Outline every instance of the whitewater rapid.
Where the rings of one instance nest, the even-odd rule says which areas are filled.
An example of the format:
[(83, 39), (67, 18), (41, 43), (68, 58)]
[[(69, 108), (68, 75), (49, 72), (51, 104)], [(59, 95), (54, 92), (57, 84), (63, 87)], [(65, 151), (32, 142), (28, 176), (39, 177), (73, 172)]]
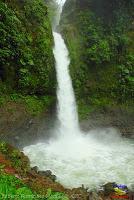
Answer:
[[(51, 170), (57, 177), (57, 181), (69, 188), (78, 187), (83, 185), (90, 188), (90, 189), (97, 188), (101, 185), (108, 182), (114, 182), (122, 184), (127, 184), (130, 188), (134, 182), (134, 144), (131, 140), (127, 139), (123, 139), (114, 129), (102, 129), (90, 131), (89, 133), (82, 133), (79, 127), (77, 109), (74, 92), (73, 91), (72, 82), (69, 73), (69, 67), (70, 61), (67, 48), (63, 39), (60, 33), (53, 32), (54, 39), (55, 45), (53, 50), (55, 58), (56, 63), (55, 68), (56, 66), (57, 81), (58, 85), (57, 90), (57, 116), (58, 122), (56, 127), (54, 131), (54, 135), (58, 135), (57, 139), (52, 138), (48, 141), (43, 141), (34, 145), (28, 146), (24, 148), (24, 153), (29, 157), (31, 162), (31, 166), (38, 166), (40, 170)], [(56, 22), (58, 25), (63, 5), (65, 1), (58, 0), (59, 6), (59, 11), (58, 16)]]

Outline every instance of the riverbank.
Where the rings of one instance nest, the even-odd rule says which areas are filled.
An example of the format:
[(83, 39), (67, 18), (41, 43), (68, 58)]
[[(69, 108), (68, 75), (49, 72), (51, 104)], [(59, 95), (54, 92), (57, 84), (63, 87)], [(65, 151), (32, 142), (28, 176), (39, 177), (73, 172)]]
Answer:
[[(113, 190), (113, 185), (112, 183), (108, 183), (103, 186), (103, 190), (97, 191), (90, 191), (90, 192), (82, 186), (81, 188), (67, 189), (60, 184), (56, 181), (56, 176), (54, 176), (49, 170), (42, 172), (44, 171), (39, 171), (37, 167), (31, 168), (30, 166), (30, 162), (27, 156), (25, 156), (22, 152), (10, 145), (4, 142), (0, 142), (0, 180), (3, 180), (3, 184), (7, 189), (5, 194), (5, 190), (1, 188), (0, 193), (0, 195), (8, 195), (13, 197), (13, 199), (16, 194), (20, 199), (26, 198), (26, 195), (29, 195), (29, 200), (33, 199), (37, 199), (36, 200), (41, 198), (45, 200), (51, 200), (49, 199), (60, 200), (71, 200), (75, 199), (80, 200), (110, 200), (115, 199), (112, 197), (118, 197), (119, 196), (121, 200), (122, 200), (124, 196), (127, 197), (132, 196), (132, 191), (128, 191), (127, 194), (123, 193), (120, 197), (118, 193)], [(11, 193), (11, 189), (12, 187), (12, 191)]]
[(87, 132), (88, 131), (95, 129), (111, 128), (115, 128), (122, 136), (130, 138), (134, 138), (134, 123), (133, 125), (134, 116), (133, 107), (127, 108), (119, 106), (107, 107), (101, 107), (97, 109), (93, 107), (93, 109), (90, 105), (91, 110), (90, 113), (87, 113), (84, 119), (81, 119), (80, 122), (81, 129)]
[(9, 143), (17, 147), (21, 148), (27, 145), (29, 145), (42, 138), (49, 138), (51, 135), (50, 131), (53, 127), (55, 125), (51, 123), (54, 121), (55, 115), (55, 101), (52, 97), (45, 98), (41, 100), (36, 97), (29, 96), (25, 97), (21, 97), (21, 98), (17, 96), (16, 98), (6, 97), (6, 101), (2, 102), (4, 103), (0, 105), (0, 139)]
[[(41, 140), (45, 140), (51, 137), (56, 121), (56, 116), (55, 100), (47, 103), (45, 105), (36, 99), (31, 100), (27, 101), (27, 103), (21, 100), (13, 100), (9, 99), (11, 100), (0, 106), (0, 139), (20, 148), (32, 144)], [(134, 117), (132, 109), (128, 110), (120, 107), (114, 107), (94, 109), (92, 110), (92, 106), (88, 107), (84, 105), (85, 106), (81, 106), (79, 116), (80, 120), (80, 125), (81, 129), (87, 132), (91, 130), (101, 128), (99, 129), (108, 128), (114, 128), (118, 130), (122, 135), (126, 137), (133, 138), (134, 136), (134, 130), (133, 119)]]

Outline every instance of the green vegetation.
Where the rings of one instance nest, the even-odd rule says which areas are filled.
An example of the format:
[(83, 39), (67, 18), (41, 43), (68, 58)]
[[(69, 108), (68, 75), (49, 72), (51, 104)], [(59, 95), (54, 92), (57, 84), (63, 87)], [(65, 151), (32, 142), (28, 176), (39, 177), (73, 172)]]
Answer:
[(79, 118), (82, 119), (88, 118), (89, 113), (95, 110), (95, 107), (93, 107), (89, 105), (83, 100), (79, 100), (78, 103), (78, 110)]
[[(53, 186), (52, 182), (42, 177), (38, 176), (37, 172), (33, 177), (33, 173), (31, 170), (30, 166), (30, 162), (27, 156), (26, 156), (21, 152), (17, 149), (10, 145), (5, 142), (0, 141), (0, 199), (11, 199), (18, 200), (25, 199), (30, 200), (34, 199), (36, 200), (40, 199), (45, 200), (69, 200), (63, 192), (56, 192), (56, 190), (51, 189)], [(50, 189), (49, 186), (49, 182), (50, 183)], [(57, 183), (57, 188), (58, 188), (58, 184)]]
[(5, 159), (11, 160), (9, 161), (12, 163), (10, 163), (13, 168), (18, 170), (19, 168), (19, 171), (23, 174), (25, 174), (30, 168), (30, 166), (29, 161), (26, 156), (17, 149), (16, 149), (11, 146), (10, 146), (5, 142), (0, 141), (0, 151), (3, 155), (4, 153)]
[(52, 192), (52, 190), (50, 189), (48, 189), (46, 197), (47, 200), (69, 200), (63, 193), (57, 192)]
[(70, 52), (71, 62), (70, 69), (79, 109), (80, 117), (85, 118), (93, 109), (119, 105), (123, 105), (126, 107), (131, 106), (134, 93), (134, 70), (133, 66), (134, 60), (134, 42), (133, 20), (132, 16), (133, 14), (134, 2), (130, 0), (129, 1), (121, 0), (120, 1), (112, 0), (108, 1), (104, 0), (88, 0), (82, 1), (68, 0), (64, 8), (62, 17), (61, 28)]
[[(47, 98), (52, 99), (55, 95), (55, 86), (56, 82), (54, 64), (54, 59), (52, 50), (53, 44), (53, 40), (50, 22), (49, 20), (47, 8), (43, 0), (35, 1), (37, 0), (16, 1), (18, 0), (2, 0), (0, 3), (0, 44), (0, 61), (1, 59), (0, 68), (0, 104), (6, 103), (6, 99), (8, 99), (15, 94), (16, 98), (18, 95), (20, 100), (21, 96), (24, 103), (25, 102), (29, 110), (33, 113), (39, 112), (43, 110), (44, 103), (46, 102), (46, 108), (49, 103), (47, 102), (53, 102)], [(37, 105), (34, 111), (33, 106)], [(44, 102), (45, 96), (46, 100)]]
[(4, 153), (5, 155), (8, 151), (8, 148), (6, 142), (2, 141), (4, 142), (0, 142), (0, 152)]
[[(17, 199), (15, 200), (20, 199), (24, 199), (27, 195), (27, 197), (29, 196), (29, 198), (25, 198), (28, 200), (31, 200), (33, 195), (32, 191), (20, 181), (20, 180), (13, 176), (5, 174), (0, 174), (0, 197), (6, 199)], [(31, 199), (30, 197), (31, 196)]]
[(7, 103), (11, 103), (12, 102), (22, 105), (26, 106), (25, 107), (26, 112), (30, 114), (31, 115), (36, 116), (43, 112), (47, 112), (50, 106), (51, 107), (55, 102), (55, 96), (50, 96), (52, 95), (46, 96), (39, 96), (39, 97), (35, 95), (23, 95), (19, 93), (11, 93), (13, 94), (9, 94), (3, 95), (3, 93), (0, 97), (0, 107), (1, 109), (4, 105), (5, 107)]
[(68, 198), (62, 193), (56, 192), (52, 192), (49, 188), (46, 195), (40, 195), (34, 192), (26, 185), (19, 179), (14, 176), (1, 173), (0, 176), (0, 198), (7, 199), (21, 200), (22, 199), (30, 200), (34, 199), (36, 200), (40, 199), (45, 200), (68, 200)]
[(51, 21), (52, 27), (54, 25), (55, 17), (57, 13), (58, 6), (55, 1), (56, 0), (45, 0), (47, 4), (49, 17)]

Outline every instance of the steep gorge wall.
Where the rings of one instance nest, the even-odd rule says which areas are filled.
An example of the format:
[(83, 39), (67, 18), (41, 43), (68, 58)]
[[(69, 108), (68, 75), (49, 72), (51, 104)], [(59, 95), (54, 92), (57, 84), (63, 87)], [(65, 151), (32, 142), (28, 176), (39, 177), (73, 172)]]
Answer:
[(83, 118), (92, 110), (91, 105), (98, 108), (111, 107), (124, 107), (127, 109), (132, 106), (133, 90), (134, 82), (133, 78), (134, 46), (133, 39), (134, 35), (133, 24), (133, 12), (134, 4), (133, 0), (128, 1), (122, 0), (119, 1), (113, 0), (108, 1), (104, 0), (67, 0), (63, 10), (61, 25), (61, 29), (69, 49), (71, 60), (70, 70), (77, 99), (80, 114)]
[(47, 115), (41, 115), (43, 112), (47, 114), (50, 107), (55, 106), (56, 88), (56, 76), (54, 64), (54, 58), (52, 50), (53, 48), (53, 41), (52, 30), (47, 5), (44, 0), (1, 0), (0, 3), (0, 138), (7, 140), (15, 139), (16, 135), (21, 134), (21, 138), (29, 136), (29, 140), (32, 139), (33, 135), (37, 135), (38, 129), (40, 125), (42, 116), (44, 119)]

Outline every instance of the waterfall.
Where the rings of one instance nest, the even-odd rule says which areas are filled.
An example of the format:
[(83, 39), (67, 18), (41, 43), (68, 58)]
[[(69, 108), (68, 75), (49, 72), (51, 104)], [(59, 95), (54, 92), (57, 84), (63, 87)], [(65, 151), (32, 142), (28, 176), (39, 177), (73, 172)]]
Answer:
[(78, 133), (78, 118), (75, 100), (72, 84), (71, 79), (69, 73), (69, 69), (68, 69), (70, 61), (68, 56), (68, 52), (63, 39), (59, 33), (53, 32), (55, 44), (54, 52), (56, 63), (57, 79), (58, 85), (57, 94), (58, 104), (57, 109), (57, 113), (60, 124), (60, 131), (66, 133), (71, 134), (71, 135), (76, 133), (77, 131)]
[(134, 145), (132, 141), (128, 139), (122, 139), (119, 135), (115, 130), (111, 128), (107, 129), (99, 129), (90, 131), (89, 134), (81, 133), (79, 128), (77, 111), (73, 89), (71, 79), (69, 73), (69, 64), (70, 62), (67, 48), (61, 34), (56, 32), (56, 27), (59, 23), (60, 17), (65, 0), (56, 0), (59, 5), (59, 11), (56, 17), (56, 23), (53, 29), (54, 29), (53, 35), (54, 37), (55, 46), (53, 50), (55, 58), (56, 63), (57, 83), (58, 81), (57, 96), (58, 101), (57, 110), (58, 126), (54, 129), (54, 134), (58, 134), (59, 137), (57, 139), (53, 138), (48, 141), (43, 141), (34, 145), (31, 145), (24, 148), (24, 153), (29, 157), (31, 162), (31, 166), (38, 166), (40, 170), (50, 170), (57, 176), (57, 180), (62, 184), (68, 188), (79, 187), (83, 184), (91, 189), (97, 188), (101, 185), (108, 182), (115, 182), (123, 184), (127, 184), (129, 188), (134, 182), (134, 172), (133, 168), (134, 164)]
[[(57, 98), (58, 102), (57, 107), (57, 116), (59, 121), (58, 132), (60, 133), (59, 137), (60, 136), (64, 134), (64, 136), (78, 134), (79, 132), (78, 117), (75, 99), (75, 96), (73, 90), (72, 83), (69, 72), (69, 67), (70, 61), (67, 48), (63, 39), (60, 33), (54, 32), (53, 33), (55, 46), (53, 51), (56, 63), (56, 69), (58, 86), (57, 91)], [(53, 29), (56, 30), (56, 28), (59, 24), (63, 6), (65, 2), (65, 0), (56, 0), (58, 4), (58, 10), (56, 18), (56, 24), (55, 24)]]

